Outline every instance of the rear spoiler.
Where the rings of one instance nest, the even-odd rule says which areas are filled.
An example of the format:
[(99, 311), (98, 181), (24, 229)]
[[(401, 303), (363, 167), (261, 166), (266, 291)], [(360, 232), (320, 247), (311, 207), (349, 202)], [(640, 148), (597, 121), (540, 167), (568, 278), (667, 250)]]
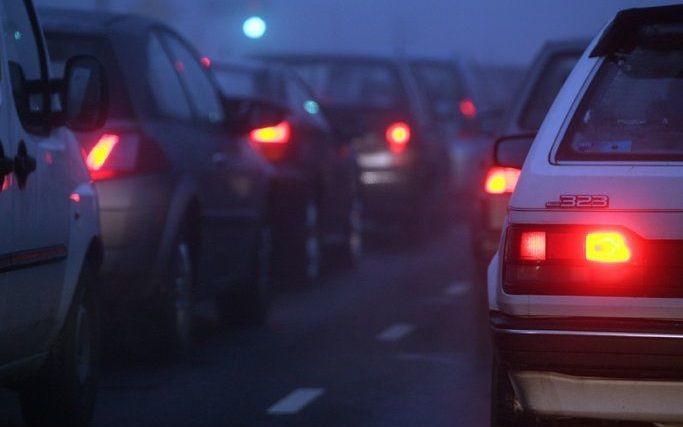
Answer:
[[(589, 56), (594, 57), (606, 56), (620, 50), (630, 51), (634, 48), (639, 40), (644, 37), (662, 42), (683, 41), (683, 5), (672, 5), (659, 7), (626, 9), (619, 12), (605, 30), (601, 38), (595, 46)], [(655, 31), (642, 34), (643, 26), (655, 25), (659, 26)], [(681, 24), (675, 26), (671, 24)]]

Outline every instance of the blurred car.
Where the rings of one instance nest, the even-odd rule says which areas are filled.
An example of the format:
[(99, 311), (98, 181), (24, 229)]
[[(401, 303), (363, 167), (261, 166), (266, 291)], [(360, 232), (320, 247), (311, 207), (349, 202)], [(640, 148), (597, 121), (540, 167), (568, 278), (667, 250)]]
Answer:
[(359, 260), (362, 244), (360, 224), (361, 204), (358, 192), (356, 155), (348, 140), (335, 137), (325, 115), (311, 91), (297, 75), (280, 67), (270, 66), (256, 62), (234, 60), (230, 62), (214, 63), (212, 67), (227, 98), (236, 96), (266, 99), (280, 103), (289, 111), (283, 121), (275, 126), (252, 130), (249, 140), (276, 169), (272, 194), (274, 263), (273, 268), (276, 275), (300, 283), (315, 283), (323, 271), (334, 264), (352, 266)]
[(149, 327), (163, 346), (181, 355), (186, 354), (191, 348), (194, 301), (200, 297), (217, 297), (227, 316), (234, 300), (238, 299), (245, 318), (258, 323), (266, 317), (268, 277), (270, 234), (268, 217), (269, 168), (259, 155), (238, 136), (229, 136), (224, 110), (214, 78), (200, 57), (186, 41), (171, 29), (153, 20), (136, 16), (82, 11), (45, 10), (41, 13), (54, 69), (61, 69), (67, 56), (84, 54), (96, 56), (107, 69), (111, 100), (108, 120), (102, 130), (78, 133), (78, 138), (99, 197), (105, 258), (102, 274), (105, 307), (115, 325), (119, 320), (135, 322), (135, 326), (124, 326), (124, 332)]
[[(50, 80), (43, 37), (31, 1), (0, 3), (0, 33), (3, 39), (0, 57), (2, 106), (0, 112), (0, 212), (3, 217), (0, 234), (0, 386), (18, 390), (24, 421), (31, 427), (65, 426), (86, 427), (92, 416), (97, 387), (99, 356), (99, 320), (97, 274), (101, 263), (102, 253), (96, 195), (73, 134), (66, 128), (93, 129), (101, 126), (106, 114), (103, 67), (92, 57), (70, 58), (67, 62), (64, 80)], [(51, 104), (43, 101), (59, 96), (59, 103)]]
[(428, 117), (433, 126), (439, 127), (447, 141), (451, 175), (449, 179), (449, 210), (457, 217), (470, 219), (471, 215), (470, 211), (485, 170), (483, 166), (484, 160), (490, 153), (490, 142), (493, 135), (498, 129), (505, 106), (506, 91), (501, 84), (493, 85), (495, 81), (506, 81), (509, 87), (516, 79), (513, 69), (504, 69), (504, 79), (498, 74), (496, 79), (486, 78), (500, 70), (485, 70), (473, 63), (460, 59), (412, 58), (410, 62), (410, 69), (414, 77)]
[[(537, 55), (528, 71), (511, 107), (501, 130), (502, 137), (527, 136), (534, 136), (541, 124), (555, 97), (588, 44), (588, 41), (560, 41), (547, 43)], [(501, 167), (490, 159), (487, 163), (486, 175), (481, 177), (478, 201), (479, 214), (474, 216), (475, 225), (473, 229), (474, 252), (481, 270), (485, 270), (499, 243), (501, 231), (507, 211), (508, 203), (520, 173), (520, 169)], [(529, 147), (521, 146), (520, 156), (525, 156)], [(492, 156), (492, 151), (488, 145), (487, 155)]]
[[(593, 41), (572, 72), (546, 116), (530, 150), (510, 204), (503, 241), (489, 268), (489, 300), (494, 347), (492, 426), (556, 425), (555, 418), (575, 418), (583, 426), (596, 419), (671, 425), (683, 424), (683, 381), (681, 375), (683, 352), (681, 328), (683, 317), (683, 163), (683, 5), (622, 10)], [(499, 164), (518, 168), (524, 160), (518, 146), (530, 143), (527, 137), (498, 142), (496, 154)]]
[(447, 144), (441, 128), (432, 125), (419, 95), (414, 77), (407, 62), (389, 58), (365, 56), (319, 55), (272, 55), (261, 58), (273, 63), (284, 64), (293, 68), (313, 90), (333, 127), (345, 137), (351, 140), (358, 154), (364, 230), (379, 232), (398, 232), (400, 236), (420, 237), (433, 225), (445, 200), (449, 171)]

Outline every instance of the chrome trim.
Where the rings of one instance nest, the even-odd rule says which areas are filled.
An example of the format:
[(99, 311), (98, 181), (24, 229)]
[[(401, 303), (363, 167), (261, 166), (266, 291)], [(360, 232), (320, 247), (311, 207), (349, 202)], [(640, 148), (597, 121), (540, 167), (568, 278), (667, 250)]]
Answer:
[(492, 328), (494, 331), (513, 335), (537, 335), (570, 336), (593, 337), (606, 337), (629, 338), (642, 338), (665, 339), (678, 339), (683, 340), (683, 334), (644, 333), (636, 332), (606, 332), (584, 331), (550, 330), (529, 330)]

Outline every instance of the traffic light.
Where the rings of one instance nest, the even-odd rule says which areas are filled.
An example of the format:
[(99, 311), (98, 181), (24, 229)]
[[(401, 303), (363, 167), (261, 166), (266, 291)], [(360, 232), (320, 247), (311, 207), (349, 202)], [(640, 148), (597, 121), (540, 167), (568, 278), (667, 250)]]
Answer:
[(245, 35), (246, 36), (251, 39), (259, 39), (264, 36), (267, 28), (266, 22), (259, 16), (251, 16), (244, 21), (242, 28)]

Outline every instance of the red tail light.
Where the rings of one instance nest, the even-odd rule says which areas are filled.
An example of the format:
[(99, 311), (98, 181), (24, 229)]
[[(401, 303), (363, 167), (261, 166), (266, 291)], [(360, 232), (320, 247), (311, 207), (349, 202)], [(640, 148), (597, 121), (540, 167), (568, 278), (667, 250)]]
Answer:
[[(117, 178), (135, 173), (144, 173), (161, 171), (167, 168), (166, 158), (157, 144), (150, 142), (142, 145), (139, 134), (128, 132), (120, 133), (107, 133), (98, 136), (94, 143), (83, 142), (83, 155), (91, 177), (93, 181), (101, 181), (107, 179)], [(88, 135), (82, 138), (88, 139)]]
[(473, 101), (468, 98), (464, 98), (466, 99), (461, 100), (459, 104), (459, 109), (462, 115), (469, 119), (475, 118), (477, 114), (477, 109)]
[(389, 126), (386, 131), (386, 139), (392, 152), (396, 154), (402, 153), (406, 148), (411, 138), (411, 128), (407, 123), (401, 122), (396, 122)]
[(289, 142), (291, 133), (291, 129), (289, 123), (284, 121), (274, 126), (256, 129), (250, 132), (250, 138), (252, 142), (263, 144), (285, 144)]
[[(674, 253), (683, 246), (683, 242), (674, 244), (670, 241), (649, 241), (619, 227), (589, 226), (534, 225), (512, 225), (507, 229), (504, 260), (504, 290), (511, 294), (552, 295), (654, 296), (671, 291), (667, 286), (675, 286), (679, 294), (683, 295), (683, 290), (678, 284), (683, 272), (683, 264)], [(666, 278), (666, 271), (673, 272), (677, 278)], [(670, 284), (662, 283), (670, 279)]]
[(521, 172), (520, 169), (499, 167), (493, 167), (488, 171), (485, 183), (485, 191), (490, 194), (505, 194), (514, 192), (517, 183)]

